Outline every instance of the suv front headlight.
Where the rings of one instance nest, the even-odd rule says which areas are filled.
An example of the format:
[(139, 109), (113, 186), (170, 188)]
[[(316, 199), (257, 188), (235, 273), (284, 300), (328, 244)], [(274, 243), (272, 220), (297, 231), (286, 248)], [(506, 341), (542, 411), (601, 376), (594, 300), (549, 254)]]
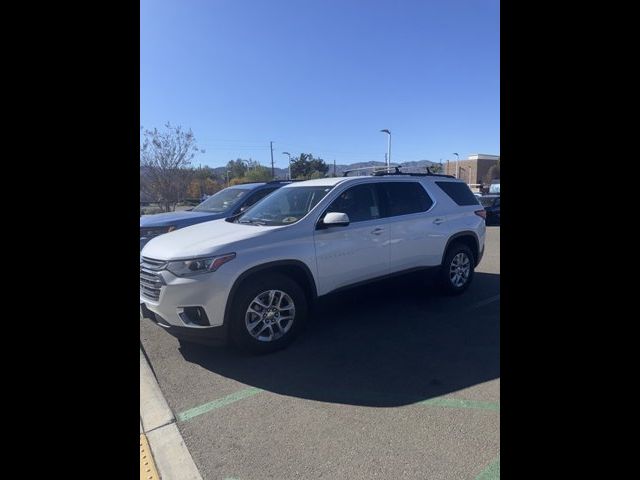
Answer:
[(222, 255), (202, 258), (198, 258), (176, 261), (172, 261), (167, 264), (166, 269), (175, 275), (181, 277), (204, 273), (214, 272), (224, 264), (232, 260), (236, 257), (236, 253), (230, 253)]

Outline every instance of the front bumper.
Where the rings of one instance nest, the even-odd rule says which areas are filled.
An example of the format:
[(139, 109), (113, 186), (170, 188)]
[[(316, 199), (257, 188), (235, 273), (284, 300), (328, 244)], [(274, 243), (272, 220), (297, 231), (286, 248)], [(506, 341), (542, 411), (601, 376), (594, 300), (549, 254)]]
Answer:
[[(225, 312), (229, 293), (235, 279), (233, 270), (229, 268), (223, 268), (215, 272), (191, 277), (178, 277), (166, 270), (157, 271), (155, 275), (161, 278), (161, 285), (157, 298), (146, 295), (140, 294), (140, 304), (144, 304), (145, 308), (160, 317), (166, 326), (202, 330), (223, 325), (225, 320)], [(207, 317), (208, 325), (190, 323), (181, 313), (186, 307), (199, 307), (203, 309)]]
[(207, 345), (221, 346), (228, 344), (228, 329), (226, 324), (216, 327), (203, 327), (199, 328), (175, 326), (169, 324), (159, 315), (147, 308), (146, 303), (140, 303), (140, 313), (141, 319), (147, 319), (161, 327), (171, 335), (181, 340)]

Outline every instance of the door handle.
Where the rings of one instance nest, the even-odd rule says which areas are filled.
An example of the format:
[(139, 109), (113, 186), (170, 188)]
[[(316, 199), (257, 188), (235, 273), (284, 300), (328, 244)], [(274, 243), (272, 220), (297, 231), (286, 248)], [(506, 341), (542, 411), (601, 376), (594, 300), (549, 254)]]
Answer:
[(437, 225), (438, 225), (444, 222), (446, 220), (442, 218), (437, 218), (432, 222)]
[(384, 230), (384, 228), (380, 227), (375, 227), (371, 232), (371, 234), (378, 235), (382, 234)]

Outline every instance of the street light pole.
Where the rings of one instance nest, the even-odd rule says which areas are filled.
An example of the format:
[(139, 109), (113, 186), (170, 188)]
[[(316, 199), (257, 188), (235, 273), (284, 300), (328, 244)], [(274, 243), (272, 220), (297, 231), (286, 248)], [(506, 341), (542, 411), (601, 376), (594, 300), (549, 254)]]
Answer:
[(379, 131), (388, 134), (388, 146), (386, 162), (387, 164), (387, 170), (389, 170), (390, 166), (390, 153), (391, 137), (391, 133), (388, 129), (384, 129)]
[(459, 168), (460, 170), (459, 161), (459, 157), (458, 153), (455, 153), (454, 151), (453, 155), (456, 155), (457, 159), (456, 166), (456, 178), (460, 179), (458, 178), (460, 178)]
[(282, 152), (282, 154), (284, 154), (288, 155), (289, 158), (288, 171), (289, 180), (291, 180), (291, 156), (289, 152)]

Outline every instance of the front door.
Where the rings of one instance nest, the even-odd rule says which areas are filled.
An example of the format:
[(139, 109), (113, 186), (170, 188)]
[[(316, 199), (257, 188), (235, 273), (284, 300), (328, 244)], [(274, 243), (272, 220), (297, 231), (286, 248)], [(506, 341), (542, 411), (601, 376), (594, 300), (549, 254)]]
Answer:
[(362, 281), (389, 274), (389, 230), (386, 219), (381, 218), (376, 191), (372, 183), (350, 187), (340, 194), (325, 211), (323, 215), (329, 212), (347, 213), (351, 223), (347, 226), (338, 226), (315, 230), (314, 236), (318, 277), (318, 294), (322, 295), (336, 289)]

